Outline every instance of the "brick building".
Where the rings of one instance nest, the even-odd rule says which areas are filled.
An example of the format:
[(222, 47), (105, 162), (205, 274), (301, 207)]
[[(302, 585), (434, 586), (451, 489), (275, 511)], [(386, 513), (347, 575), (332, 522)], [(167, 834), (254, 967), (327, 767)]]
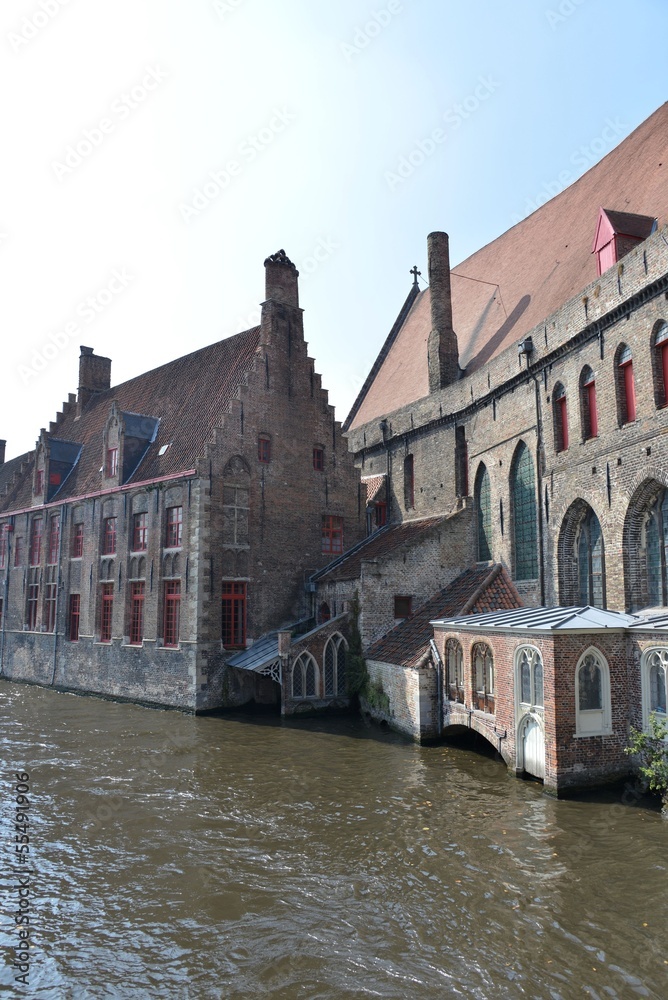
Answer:
[(112, 388), (110, 360), (81, 347), (78, 395), (71, 395), (48, 430), (42, 430), (34, 451), (7, 462), (0, 452), (0, 674), (6, 678), (197, 711), (252, 701), (280, 702), (280, 686), (272, 674), (230, 668), (227, 661), (271, 631), (309, 617), (312, 608), (306, 578), (364, 535), (365, 511), (361, 484), (304, 340), (297, 270), (282, 251), (265, 260), (266, 293), (260, 325)]
[[(415, 273), (413, 285), (343, 428), (369, 493), (370, 540), (315, 576), (319, 602), (338, 605), (360, 592), (360, 627), (367, 651), (470, 567), (501, 563), (523, 605), (611, 609), (622, 614), (668, 604), (668, 105), (664, 105), (581, 179), (503, 235), (451, 270), (447, 234), (435, 232), (428, 237), (429, 288), (420, 291)], [(633, 678), (624, 688), (624, 709), (614, 714), (617, 743), (626, 738), (629, 722), (652, 710), (665, 710), (665, 663), (649, 674), (625, 637), (621, 655)], [(405, 685), (414, 684), (409, 651), (399, 666), (372, 658), (377, 683), (396, 689), (396, 666), (406, 670)], [(608, 767), (585, 769), (577, 776), (584, 783), (619, 774), (621, 757)], [(470, 658), (466, 708), (478, 712)], [(514, 684), (514, 651), (503, 669)], [(563, 711), (564, 739), (576, 720)], [(432, 702), (439, 697), (432, 654)], [(413, 736), (427, 733), (414, 719)], [(566, 668), (573, 684), (577, 663)]]

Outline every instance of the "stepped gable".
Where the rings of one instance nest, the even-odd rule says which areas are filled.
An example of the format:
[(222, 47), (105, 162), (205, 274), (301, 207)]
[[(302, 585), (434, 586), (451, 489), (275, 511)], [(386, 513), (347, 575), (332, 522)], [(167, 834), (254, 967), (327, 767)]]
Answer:
[(23, 467), (26, 471), (29, 467), (32, 474), (32, 466), (34, 458), (34, 451), (19, 456), (4, 463), (0, 468), (0, 509), (6, 509), (6, 504), (11, 503), (12, 499), (21, 486), (21, 480), (18, 478)]
[[(469, 375), (537, 326), (598, 276), (592, 245), (601, 206), (607, 206), (610, 214), (657, 217), (660, 226), (668, 221), (668, 106), (667, 102), (582, 177), (521, 222), (453, 268), (451, 274), (453, 325), (458, 341), (460, 366)], [(414, 300), (398, 331), (389, 337), (343, 427), (348, 431), (429, 395), (427, 344), (431, 328), (430, 292), (425, 289)]]
[(380, 529), (319, 572), (313, 575), (310, 579), (325, 582), (359, 579), (362, 561), (375, 560), (386, 556), (401, 545), (413, 545), (419, 537), (447, 520), (450, 515), (428, 518), (389, 525)]
[[(114, 400), (121, 412), (159, 418), (158, 433), (128, 483), (139, 482), (181, 473), (195, 467), (196, 460), (204, 455), (214, 427), (219, 425), (238, 388), (250, 370), (259, 345), (260, 327), (255, 327), (168, 363), (94, 396), (77, 419), (77, 407), (71, 407), (58, 421), (54, 437), (84, 445), (78, 462), (52, 501), (57, 502), (99, 491), (102, 485), (100, 471), (103, 459), (103, 432)], [(25, 474), (8, 496), (0, 496), (0, 510), (9, 511), (32, 506), (32, 476)], [(160, 457), (161, 446), (170, 444), (170, 448)]]
[(408, 618), (371, 646), (366, 655), (367, 659), (410, 667), (416, 667), (429, 649), (429, 640), (433, 638), (432, 620), (468, 614), (477, 614), (490, 611), (515, 609), (522, 606), (522, 602), (506, 571), (500, 564), (476, 566), (467, 570), (418, 609)]

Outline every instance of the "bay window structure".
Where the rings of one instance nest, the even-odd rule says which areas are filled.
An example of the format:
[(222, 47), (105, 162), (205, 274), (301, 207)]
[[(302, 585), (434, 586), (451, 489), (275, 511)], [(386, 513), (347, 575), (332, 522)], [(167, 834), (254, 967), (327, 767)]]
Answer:
[(472, 654), (474, 704), (476, 709), (494, 715), (495, 708), (494, 693), (495, 695), (494, 664), (492, 650), (486, 643), (477, 643), (473, 646)]
[(343, 553), (343, 518), (332, 515), (323, 515), (322, 524), (322, 553), (334, 556)]
[(226, 649), (245, 648), (246, 642), (247, 585), (245, 582), (224, 581), (222, 585), (222, 639), (223, 645)]
[(514, 575), (517, 581), (537, 579), (538, 574), (537, 511), (534, 465), (528, 448), (524, 442), (520, 442), (515, 453), (510, 478), (513, 537)]
[(576, 735), (585, 737), (609, 734), (611, 729), (610, 678), (608, 664), (598, 650), (592, 648), (583, 655), (577, 665), (575, 677)]

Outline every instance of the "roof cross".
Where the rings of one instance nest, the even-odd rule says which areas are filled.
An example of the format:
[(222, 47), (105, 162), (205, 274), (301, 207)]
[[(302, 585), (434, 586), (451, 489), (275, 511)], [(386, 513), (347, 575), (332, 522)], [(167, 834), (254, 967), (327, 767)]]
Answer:
[(417, 279), (419, 275), (421, 277), (421, 273), (418, 269), (416, 264), (410, 271), (413, 276), (413, 287), (417, 287), (418, 283)]

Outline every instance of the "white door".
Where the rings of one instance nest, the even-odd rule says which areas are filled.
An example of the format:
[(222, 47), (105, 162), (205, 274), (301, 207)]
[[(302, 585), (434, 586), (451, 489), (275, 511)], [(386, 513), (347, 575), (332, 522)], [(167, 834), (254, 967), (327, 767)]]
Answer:
[(523, 747), (524, 769), (529, 775), (545, 779), (545, 747), (543, 730), (535, 719), (529, 718), (523, 730)]

